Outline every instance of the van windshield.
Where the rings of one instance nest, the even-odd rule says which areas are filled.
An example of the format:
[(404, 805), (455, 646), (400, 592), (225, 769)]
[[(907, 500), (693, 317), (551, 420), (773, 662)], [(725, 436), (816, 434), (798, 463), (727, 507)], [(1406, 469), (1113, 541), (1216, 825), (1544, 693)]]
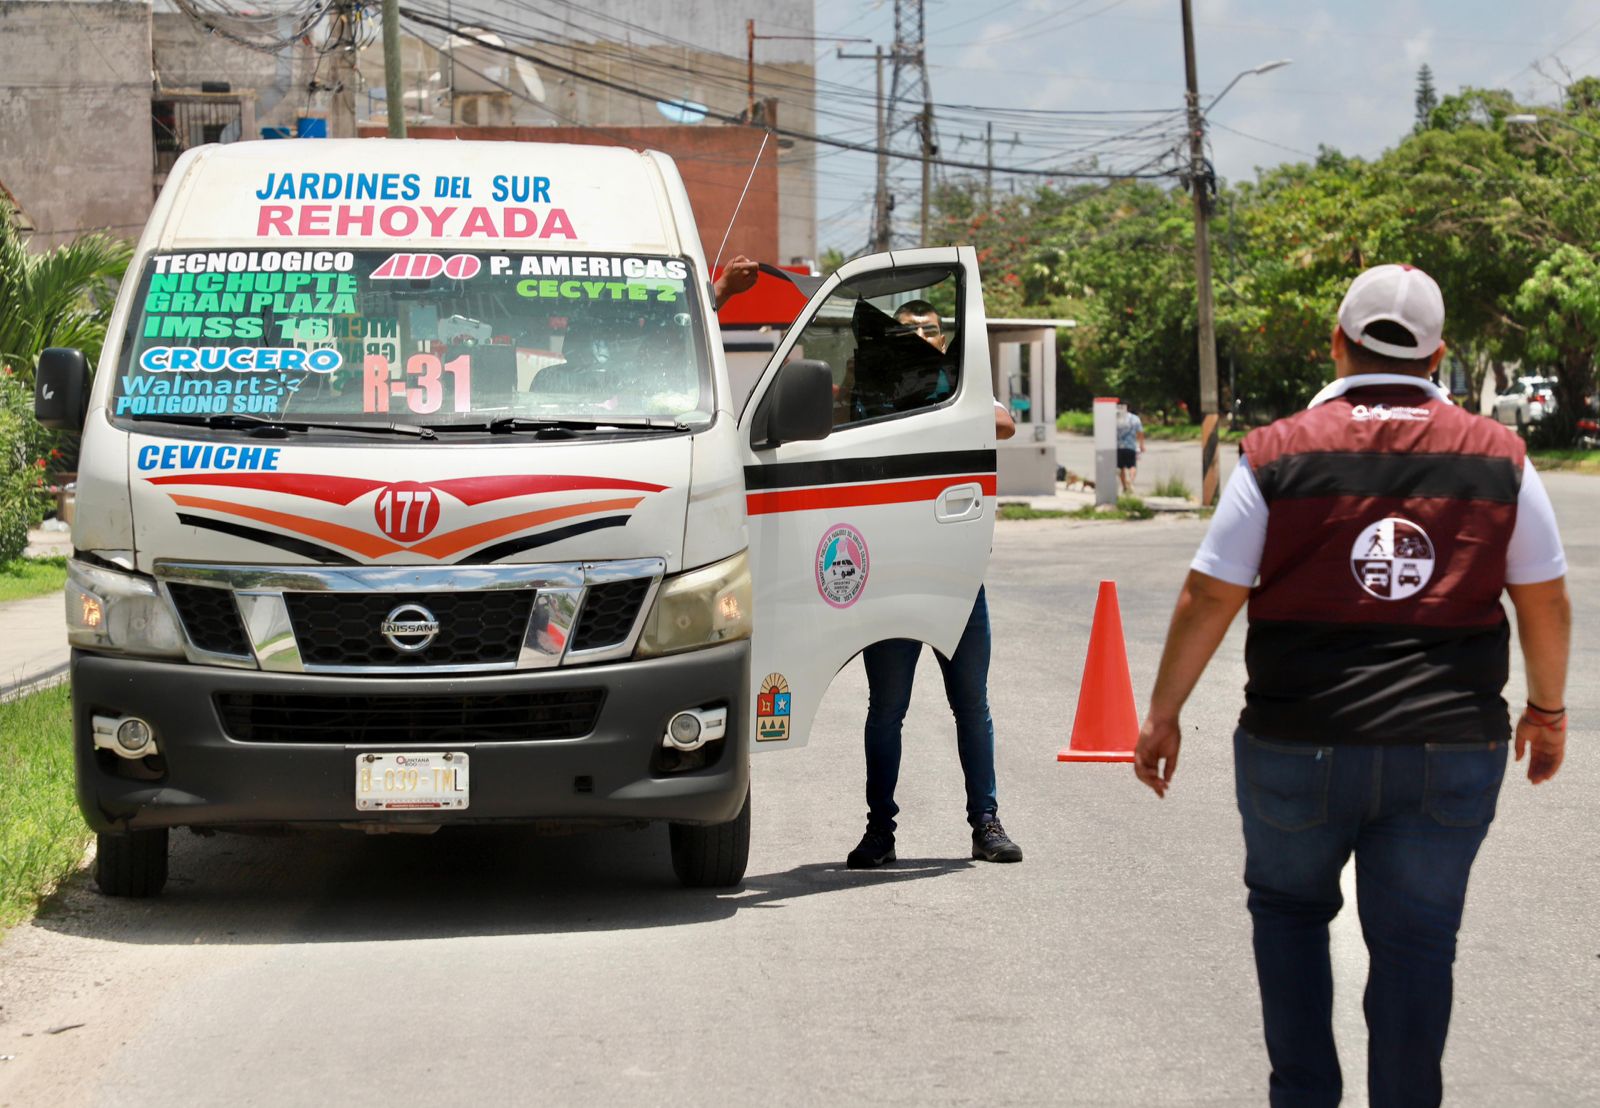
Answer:
[(612, 255), (287, 249), (172, 252), (153, 256), (147, 263), (123, 348), (110, 408), (117, 421), (238, 414), (340, 425), (399, 422), (436, 427), (471, 426), (502, 418), (598, 420), (660, 417), (690, 423), (707, 420), (714, 403), (689, 263), (683, 258)]

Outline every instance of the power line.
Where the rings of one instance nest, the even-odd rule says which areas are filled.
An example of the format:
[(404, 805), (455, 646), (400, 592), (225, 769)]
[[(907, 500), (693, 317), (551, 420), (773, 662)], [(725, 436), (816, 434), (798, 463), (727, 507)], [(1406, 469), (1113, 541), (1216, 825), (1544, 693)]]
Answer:
[[(664, 94), (604, 78), (556, 63), (540, 55), (486, 42), (479, 38), (474, 42), (483, 49), (534, 62), (550, 70), (627, 95), (654, 102), (671, 98)], [(1023, 176), (1096, 179), (1134, 177), (1166, 178), (1174, 175), (1170, 172), (1146, 174), (1109, 171), (1086, 172), (1066, 169), (1044, 169), (1016, 166), (994, 166), (994, 171)], [(765, 128), (778, 135), (841, 149), (874, 154), (879, 150), (876, 146), (779, 126)], [(414, 22), (453, 34), (461, 32), (459, 28), (411, 7), (401, 7), (401, 16)], [(952, 169), (981, 170), (988, 168), (985, 164), (936, 157), (929, 159), (930, 164)], [(707, 111), (707, 117), (729, 124), (747, 124), (746, 120), (736, 115)], [(886, 156), (896, 159), (922, 161), (920, 156), (890, 149)]]

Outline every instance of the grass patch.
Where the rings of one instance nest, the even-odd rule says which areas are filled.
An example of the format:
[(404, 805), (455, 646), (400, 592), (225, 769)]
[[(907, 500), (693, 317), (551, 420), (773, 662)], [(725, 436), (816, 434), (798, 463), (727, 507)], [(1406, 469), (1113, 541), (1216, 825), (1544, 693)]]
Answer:
[[(1202, 424), (1188, 422), (1164, 423), (1145, 421), (1143, 429), (1147, 438), (1168, 441), (1197, 441), (1201, 438)], [(1093, 413), (1086, 411), (1064, 411), (1057, 418), (1057, 429), (1062, 432), (1093, 435)], [(1241, 441), (1248, 429), (1243, 427), (1231, 428), (1224, 424), (1219, 429), (1219, 441), (1231, 443)]]
[(1153, 518), (1155, 513), (1140, 497), (1129, 495), (1123, 495), (1118, 498), (1115, 507), (1098, 507), (1094, 505), (1088, 505), (1066, 514), (1068, 518), (1083, 520), (1147, 520)]
[(1154, 495), (1164, 497), (1186, 499), (1192, 499), (1192, 490), (1180, 476), (1173, 474), (1169, 474), (1158, 481), (1154, 488)]
[(1529, 450), (1529, 456), (1537, 470), (1545, 472), (1556, 471), (1567, 471), (1600, 474), (1600, 450), (1564, 449)]
[(0, 602), (30, 598), (60, 591), (66, 582), (66, 560), (63, 556), (32, 559), (19, 558), (0, 565)]
[(1019, 521), (1062, 518), (1070, 515), (1066, 511), (1054, 509), (1036, 509), (1025, 503), (1004, 503), (999, 506), (998, 513), (998, 519)]
[(77, 867), (90, 836), (75, 802), (69, 685), (64, 684), (0, 704), (0, 928), (9, 927), (30, 915), (42, 897)]
[[(1144, 428), (1146, 438), (1165, 441), (1200, 441), (1202, 437), (1203, 425), (1185, 422), (1169, 424), (1146, 424)], [(1234, 443), (1241, 441), (1249, 428), (1232, 428), (1222, 425), (1219, 429), (1218, 436), (1219, 442)]]

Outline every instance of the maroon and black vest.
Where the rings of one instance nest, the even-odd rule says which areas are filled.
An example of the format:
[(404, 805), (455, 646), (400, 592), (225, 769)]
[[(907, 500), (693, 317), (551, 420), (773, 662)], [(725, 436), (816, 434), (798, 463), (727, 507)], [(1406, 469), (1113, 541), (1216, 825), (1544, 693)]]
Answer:
[(1510, 730), (1502, 691), (1508, 675), (1509, 628), (1500, 601), (1524, 462), (1524, 442), (1509, 430), (1413, 387), (1382, 385), (1359, 388), (1247, 435), (1242, 448), (1270, 511), (1258, 583), (1251, 595), (1246, 655), (1248, 678), (1242, 727), (1261, 736), (1326, 743), (1372, 744), (1506, 740)]

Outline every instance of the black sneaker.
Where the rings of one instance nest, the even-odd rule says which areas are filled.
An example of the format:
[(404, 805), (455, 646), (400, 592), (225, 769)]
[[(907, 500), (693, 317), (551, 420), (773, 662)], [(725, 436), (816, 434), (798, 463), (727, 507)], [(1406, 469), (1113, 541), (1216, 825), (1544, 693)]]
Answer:
[(892, 832), (880, 830), (869, 827), (857, 847), (847, 855), (847, 867), (851, 869), (865, 869), (874, 868), (896, 861), (894, 837)]
[(1020, 862), (1023, 857), (1022, 849), (1008, 837), (1003, 827), (997, 818), (991, 816), (972, 830), (972, 858), (1003, 863)]

